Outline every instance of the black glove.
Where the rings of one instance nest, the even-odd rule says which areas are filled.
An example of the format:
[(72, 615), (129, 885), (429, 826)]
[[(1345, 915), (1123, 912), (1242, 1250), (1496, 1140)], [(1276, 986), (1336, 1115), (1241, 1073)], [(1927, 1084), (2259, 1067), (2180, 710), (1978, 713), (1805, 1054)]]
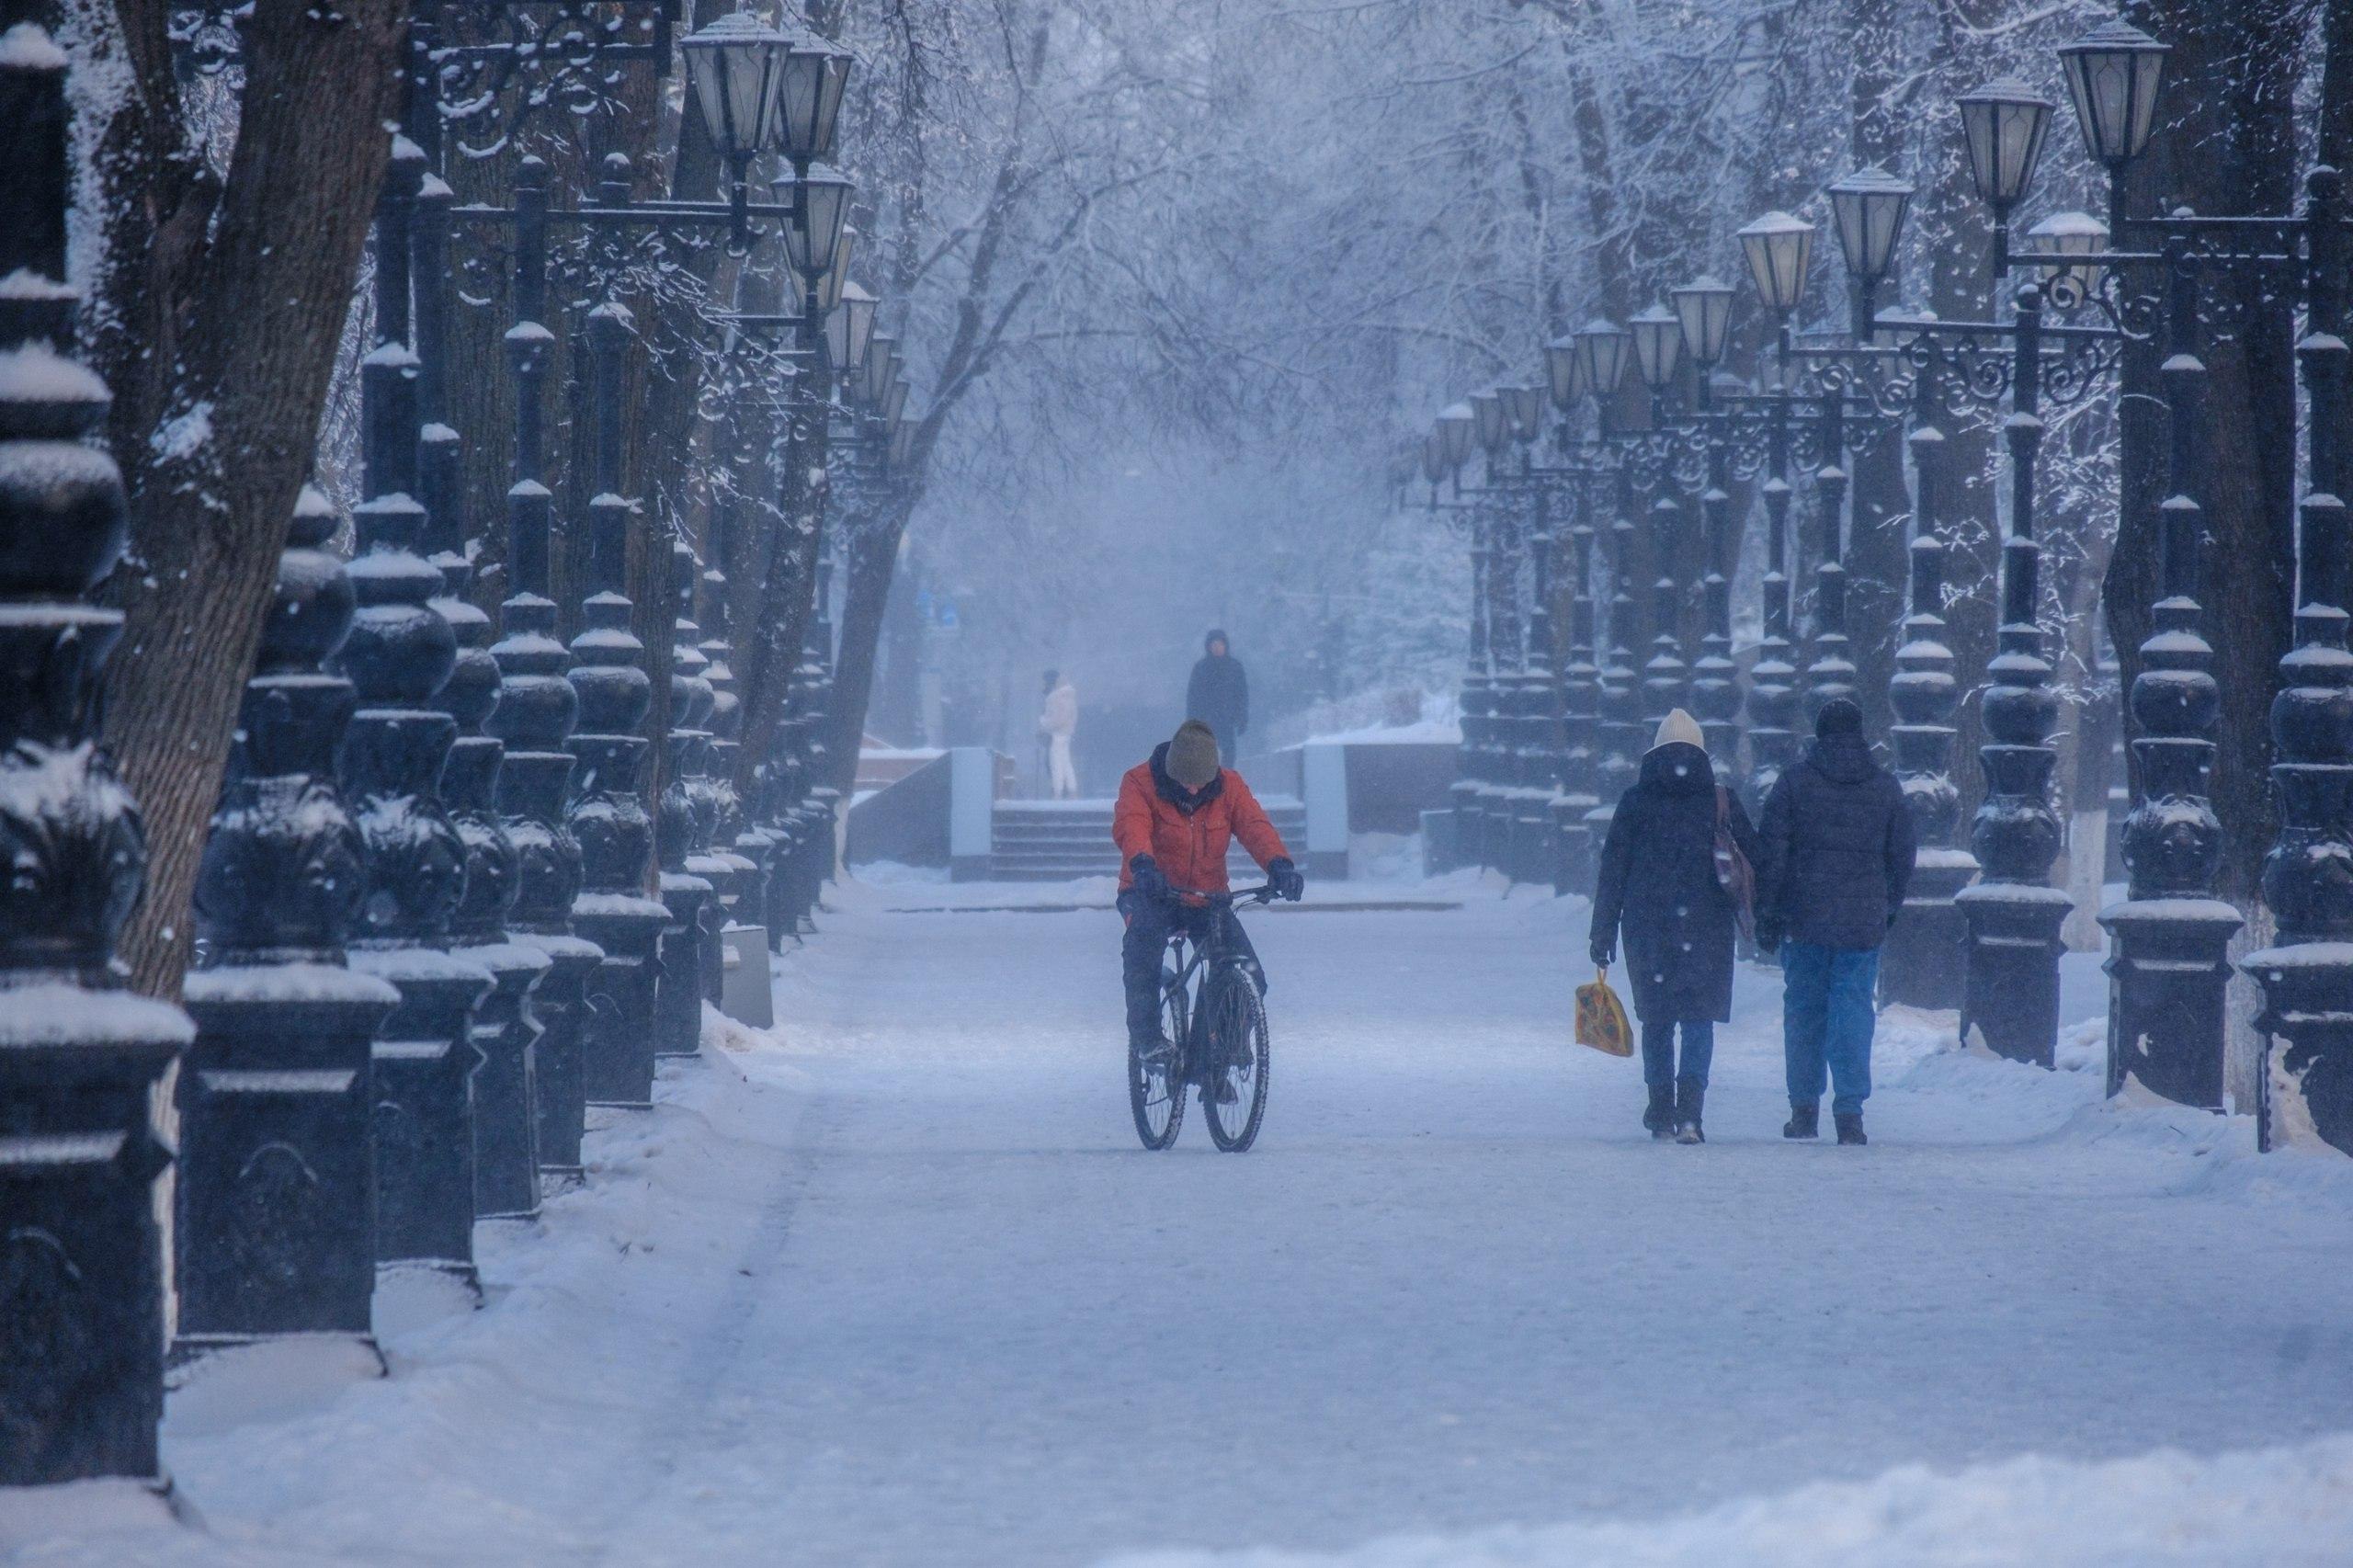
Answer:
[(1130, 866), (1132, 890), (1148, 901), (1158, 902), (1167, 899), (1170, 890), (1168, 881), (1153, 857), (1149, 855), (1139, 855), (1132, 858)]
[(1303, 898), (1304, 878), (1290, 858), (1279, 858), (1267, 864), (1267, 874), (1276, 897), (1296, 903)]
[(1597, 936), (1591, 939), (1589, 950), (1590, 957), (1597, 968), (1608, 968), (1615, 960), (1616, 943), (1612, 937)]
[(1760, 955), (1771, 957), (1777, 953), (1783, 938), (1781, 928), (1776, 924), (1760, 921), (1756, 927), (1756, 945)]

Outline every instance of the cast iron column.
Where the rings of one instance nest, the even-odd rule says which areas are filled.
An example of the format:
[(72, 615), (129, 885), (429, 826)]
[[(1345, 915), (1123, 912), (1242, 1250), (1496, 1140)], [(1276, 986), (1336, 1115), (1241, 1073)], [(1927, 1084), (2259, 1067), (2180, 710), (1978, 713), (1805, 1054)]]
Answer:
[(1732, 656), (1731, 576), (1736, 556), (1736, 535), (1729, 486), (1729, 462), (1722, 417), (1703, 410), (1707, 446), (1707, 485), (1701, 498), (1707, 561), (1704, 592), (1706, 625), (1690, 687), (1690, 702), (1701, 725), (1720, 781), (1731, 782), (1738, 761), (1741, 700), (1737, 667)]
[(357, 702), (352, 683), (322, 671), (350, 631), (356, 602), (341, 560), (326, 548), (339, 521), (324, 495), (306, 484), (296, 506), (253, 677), (246, 684), (227, 779), (208, 834), (193, 905), (204, 963), (187, 978), (183, 994), (199, 1033), (176, 1082), (181, 1169), (174, 1196), (177, 1354), (284, 1335), (341, 1335), (372, 1346), (376, 1188), (370, 1142), (371, 1039), (401, 995), (389, 983), (347, 970), (345, 942), (365, 891), (365, 846), (335, 782), (335, 755)]
[(654, 824), (640, 797), (651, 743), (638, 732), (651, 705), (651, 681), (642, 665), (643, 645), (631, 630), (633, 605), (625, 593), (627, 536), (638, 508), (619, 494), (621, 457), (620, 400), (624, 349), (633, 324), (626, 306), (609, 299), (588, 313), (593, 388), (595, 494), (586, 506), (590, 551), (582, 631), (571, 644), (573, 666), (567, 674), (578, 699), (579, 726), (568, 743), (578, 767), (569, 825), (582, 846), (585, 887), (573, 904), (574, 925), (606, 955), (589, 985), (590, 1025), (584, 1048), (585, 1095), (589, 1103), (639, 1108), (650, 1104), (654, 1074), (657, 945), (671, 916), (664, 905), (645, 894), (653, 881)]
[(151, 1124), (153, 1087), (194, 1032), (183, 1012), (124, 990), (113, 969), (115, 939), (144, 881), (144, 830), (138, 809), (97, 740), (97, 684), (123, 618), (85, 599), (123, 553), (126, 500), (117, 464), (86, 439), (103, 427), (110, 399), (102, 381), (73, 358), (75, 294), (64, 284), (68, 184), (64, 54), (29, 20), (12, 28), (0, 80), (0, 129), (8, 140), (9, 186), (0, 199), (0, 824), (14, 863), (0, 893), (0, 1485), (31, 1485), (111, 1475), (161, 1480), (156, 1432), (162, 1412), (163, 1267), (153, 1186), (171, 1156)]
[(1854, 698), (1856, 675), (1847, 627), (1847, 578), (1843, 560), (1846, 505), (1850, 483), (1846, 467), (1846, 405), (1843, 387), (1825, 388), (1818, 418), (1818, 437), (1822, 444), (1822, 463), (1815, 475), (1815, 499), (1820, 523), (1820, 559), (1816, 569), (1811, 657), (1805, 674), (1803, 707), (1809, 731), (1823, 707), (1835, 698)]
[(2042, 304), (2038, 287), (2019, 290), (2014, 344), (2013, 411), (2005, 423), (2012, 481), (2012, 531), (2003, 549), (2002, 620), (1981, 711), (1987, 740), (1980, 754), (1987, 790), (1972, 827), (1972, 846), (1983, 869), (1983, 880), (1955, 896), (1969, 928), (1960, 1032), (2009, 1059), (2052, 1067), (2055, 1055), (2061, 926), (2071, 906), (2066, 892), (2048, 886), (2049, 870), (2061, 845), (2061, 829), (2049, 795), (2055, 755), (2046, 741), (2056, 710), (2038, 619), (2040, 548), (2035, 539), (2037, 457), (2044, 427), (2039, 416)]
[[(665, 783), (657, 801), (655, 831), (662, 901), (668, 914), (660, 947), (661, 972), (655, 995), (656, 1055), (689, 1058), (699, 1054), (700, 1010), (705, 990), (706, 947), (712, 949), (708, 967), (716, 968), (716, 925), (707, 924), (715, 909), (717, 889), (706, 874), (710, 863), (698, 853), (697, 801), (690, 779), (705, 762), (709, 733), (702, 727), (715, 696), (704, 674), (708, 661), (686, 636), (692, 625), (674, 619), (673, 659), (670, 678), (670, 716)], [(673, 548), (672, 574), (676, 589), (691, 592), (692, 557), (681, 542)]]
[(1790, 587), (1788, 574), (1788, 539), (1791, 500), (1790, 403), (1785, 389), (1773, 393), (1768, 436), (1768, 477), (1759, 489), (1768, 517), (1768, 569), (1762, 581), (1763, 631), (1747, 698), (1751, 765), (1745, 800), (1752, 817), (1760, 817), (1765, 800), (1784, 769), (1797, 761), (1801, 738), (1794, 729), (1799, 709), (1791, 631)]
[(429, 518), (415, 496), (418, 480), (417, 358), (404, 341), (410, 326), (409, 222), (426, 163), (415, 144), (397, 137), (375, 224), (377, 347), (361, 364), (367, 497), (354, 510), (360, 551), (347, 570), (359, 607), (339, 658), (359, 698), (340, 756), (341, 781), (367, 843), (369, 888), (361, 934), (350, 944), (349, 967), (391, 982), (402, 997), (373, 1047), (378, 1259), (381, 1264), (430, 1266), (472, 1281), (474, 1205), (471, 1081), (478, 1062), (468, 1031), (473, 1006), (493, 985), (489, 971), (449, 953), (449, 922), (464, 892), (465, 848), (441, 801), (438, 786), (458, 725), (430, 705), (456, 667), (456, 634), (430, 601), (443, 591), (443, 575), (416, 552)]
[(1915, 871), (1904, 905), (1882, 949), (1879, 989), (1881, 1001), (1930, 1009), (1956, 1008), (1961, 1005), (1966, 927), (1953, 897), (1977, 876), (1977, 861), (1969, 851), (1953, 847), (1960, 823), (1961, 799), (1951, 772), (1959, 692), (1942, 608), (1946, 548), (1935, 536), (1935, 463), (1941, 456), (1941, 432), (1923, 425), (1911, 437), (1918, 474), (1915, 513), (1920, 532), (1910, 547), (1910, 612), (1904, 623), (1905, 640), (1897, 651), (1890, 694), (1896, 721), (1891, 732), (1896, 772), (1912, 815), (1915, 844)]
[(1618, 509), (1611, 529), (1610, 608), (1608, 629), (1608, 651), (1598, 672), (1601, 754), (1596, 781), (1597, 803), (1587, 820), (1597, 858), (1620, 796), (1636, 781), (1643, 744), (1640, 689), (1629, 642), (1633, 633), (1633, 600), (1629, 587), (1631, 548), (1636, 527), (1631, 517), (1631, 477), (1622, 452), (1616, 477)]
[(506, 747), (497, 780), (497, 804), (517, 856), (515, 899), (507, 925), (513, 942), (540, 950), (551, 963), (532, 994), (532, 1009), (541, 1028), (533, 1049), (534, 1142), (540, 1171), (563, 1181), (579, 1178), (585, 1119), (584, 1039), (588, 1024), (586, 985), (604, 958), (602, 949), (572, 931), (573, 905), (582, 887), (582, 852), (564, 818), (574, 761), (565, 747), (577, 718), (578, 701), (570, 679), (571, 655), (557, 637), (557, 607), (550, 597), (552, 496), (543, 482), (542, 399), (555, 338), (545, 325), (548, 165), (534, 156), (518, 164), (515, 191), (514, 324), (504, 336), (515, 388), (514, 483), (507, 493), (509, 596), (501, 606), (502, 639), (490, 649), (502, 678), (486, 728)]
[[(1653, 731), (1670, 710), (1688, 705), (1690, 668), (1683, 657), (1678, 627), (1682, 588), (1677, 577), (1685, 555), (1686, 531), (1683, 511), (1677, 498), (1672, 459), (1662, 458), (1656, 478), (1657, 493), (1649, 514), (1652, 539), (1658, 554), (1660, 573), (1654, 585), (1652, 615), (1654, 627), (1653, 655), (1644, 667), (1643, 685), (1643, 720)], [(1650, 736), (1644, 734), (1635, 755), (1648, 749)]]
[(718, 815), (718, 843), (731, 846), (743, 864), (737, 870), (737, 893), (728, 911), (731, 924), (759, 926), (767, 921), (767, 884), (776, 846), (772, 835), (757, 823), (734, 784), (743, 714), (732, 668), (733, 649), (729, 619), (729, 584), (723, 565), (732, 558), (734, 497), (723, 485), (713, 500), (710, 519), (711, 563), (701, 574), (701, 623), (710, 632), (700, 647), (709, 662), (708, 676), (713, 688), (711, 774)]
[(2276, 944), (2240, 960), (2264, 988), (2265, 1008), (2256, 1022), (2268, 1037), (2260, 1084), (2259, 1142), (2267, 1149), (2309, 1130), (2340, 1151), (2353, 1154), (2353, 654), (2347, 650), (2348, 592), (2353, 586), (2338, 434), (2347, 368), (2342, 270), (2347, 264), (2339, 173), (2323, 166), (2307, 178), (2307, 330), (2298, 350), (2308, 395), (2309, 490), (2301, 507), (2299, 645), (2281, 661), (2282, 687), (2270, 715), (2277, 761), (2271, 772), (2283, 813), (2279, 836), (2264, 868), (2263, 889), (2279, 927)]
[(1598, 668), (1595, 661), (1595, 608), (1592, 582), (1595, 531), (1589, 520), (1588, 475), (1580, 468), (1575, 478), (1577, 492), (1576, 521), (1571, 531), (1574, 567), (1570, 642), (1563, 680), (1562, 792), (1552, 802), (1559, 855), (1554, 887), (1563, 894), (1590, 885), (1597, 851), (1588, 821), (1599, 801), (1595, 790), (1599, 697)]
[(2222, 830), (2208, 795), (2221, 699), (2198, 600), (2203, 512), (2196, 495), (2201, 461), (2199, 440), (2205, 369), (2200, 358), (2199, 278), (2182, 241), (2167, 245), (2169, 354), (2161, 371), (2169, 409), (2171, 492), (2158, 507), (2161, 588), (2130, 701), (2141, 733), (2132, 741), (2143, 796), (2122, 829), (2129, 898), (2099, 915), (2111, 937), (2108, 1092), (2115, 1096), (2131, 1080), (2179, 1103), (2219, 1110), (2223, 1108), (2229, 942), (2244, 923), (2236, 907), (2211, 896), (2222, 852)]

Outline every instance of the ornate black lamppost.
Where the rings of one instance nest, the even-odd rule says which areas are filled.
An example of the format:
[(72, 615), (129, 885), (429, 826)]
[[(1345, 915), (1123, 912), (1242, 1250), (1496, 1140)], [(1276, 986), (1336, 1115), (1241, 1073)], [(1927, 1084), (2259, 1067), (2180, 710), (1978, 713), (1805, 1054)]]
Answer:
[(2245, 923), (2235, 906), (2211, 896), (2222, 849), (2222, 831), (2208, 795), (2221, 699), (2198, 597), (2204, 515), (2197, 498), (2204, 365), (2199, 356), (2198, 276), (2184, 244), (2169, 246), (2168, 355), (2162, 370), (2170, 425), (2170, 494), (2158, 506), (2160, 595), (2129, 700), (2141, 732), (2131, 743), (2140, 767), (2141, 799), (2122, 829), (2130, 900), (2101, 912), (2111, 938), (2109, 1090), (2112, 1096), (2132, 1079), (2179, 1103), (2220, 1109), (2224, 1104), (2228, 943)]
[(2353, 1153), (2353, 653), (2347, 649), (2347, 608), (2353, 605), (2353, 546), (2341, 492), (2347, 472), (2339, 440), (2347, 369), (2344, 272), (2347, 256), (2339, 172), (2323, 167), (2309, 176), (2304, 220), (2306, 330), (2298, 350), (2310, 403), (2308, 428), (2309, 488), (2301, 509), (2297, 647), (2281, 663), (2282, 689), (2273, 704), (2274, 781), (2283, 812), (2279, 837), (2265, 866), (2263, 891), (2279, 926), (2276, 944), (2240, 960), (2264, 988), (2266, 1008), (2256, 1022), (2270, 1039), (2260, 1083), (2260, 1137), (2264, 1148), (2306, 1125), (2337, 1149)]
[(1592, 461), (1570, 430), (1568, 420), (1586, 396), (1586, 362), (1574, 335), (1565, 335), (1547, 347), (1547, 381), (1552, 403), (1563, 418), (1556, 436), (1566, 462), (1563, 472), (1569, 484), (1572, 588), (1569, 643), (1559, 683), (1562, 738), (1557, 792), (1551, 805), (1556, 857), (1553, 877), (1556, 892), (1564, 894), (1589, 884), (1595, 851), (1586, 820), (1599, 802), (1595, 788), (1599, 699), (1598, 667), (1595, 662), (1596, 608), (1593, 594)]
[(567, 676), (573, 657), (558, 638), (558, 608), (550, 597), (553, 498), (543, 481), (542, 389), (557, 340), (545, 325), (548, 169), (543, 161), (527, 156), (518, 166), (514, 197), (514, 316), (504, 344), (515, 384), (514, 482), (508, 493), (506, 567), (511, 592), (501, 607), (501, 638), (490, 650), (500, 674), (499, 696), (485, 726), (505, 746), (496, 801), (516, 856), (515, 899), (506, 925), (514, 943), (536, 949), (551, 962), (531, 997), (540, 1031), (533, 1049), (534, 1144), (540, 1170), (561, 1180), (579, 1177), (585, 1106), (584, 1040), (589, 1025), (586, 986), (604, 959), (603, 949), (572, 931), (573, 905), (583, 886), (582, 851), (565, 819), (574, 760), (566, 746), (577, 719), (578, 700)]
[(1684, 339), (1677, 313), (1655, 305), (1630, 321), (1636, 369), (1651, 397), (1650, 439), (1632, 437), (1645, 452), (1654, 497), (1648, 521), (1660, 571), (1652, 589), (1653, 655), (1643, 669), (1642, 716), (1646, 726), (1654, 728), (1672, 710), (1687, 705), (1689, 667), (1684, 657), (1678, 628), (1682, 590), (1677, 577), (1686, 530), (1675, 472), (1676, 462), (1667, 399), (1679, 372)]
[(431, 601), (444, 590), (443, 574), (416, 553), (429, 519), (418, 501), (417, 358), (409, 347), (411, 221), (426, 159), (415, 144), (397, 136), (375, 232), (377, 347), (361, 366), (367, 498), (354, 510), (360, 551), (347, 572), (359, 606), (338, 662), (359, 695), (340, 757), (341, 781), (366, 840), (368, 888), (360, 933), (351, 942), (349, 967), (389, 982), (401, 994), (373, 1049), (378, 1259), (384, 1264), (429, 1266), (472, 1280), (474, 1204), (471, 1080), (478, 1061), (468, 1029), (474, 1005), (494, 984), (488, 970), (449, 954), (449, 923), (464, 890), (466, 849), (441, 802), (438, 786), (459, 726), (432, 704), (456, 666), (456, 635)]
[(1768, 525), (1762, 639), (1751, 673), (1747, 705), (1751, 766), (1745, 791), (1749, 812), (1757, 814), (1781, 772), (1797, 760), (1801, 742), (1789, 572), (1789, 521), (1792, 496), (1789, 321), (1803, 297), (1816, 233), (1813, 225), (1786, 213), (1774, 211), (1745, 226), (1738, 235), (1761, 299), (1777, 322), (1776, 382), (1768, 393), (1767, 476), (1760, 487)]
[(0, 1485), (42, 1484), (100, 1476), (161, 1477), (155, 1433), (162, 1412), (163, 1263), (153, 1187), (171, 1156), (151, 1123), (153, 1088), (193, 1034), (185, 1013), (123, 990), (112, 966), (116, 936), (138, 896), (146, 858), (140, 812), (97, 740), (97, 685), (123, 619), (85, 598), (122, 555), (126, 501), (116, 463), (85, 439), (101, 428), (110, 398), (99, 379), (73, 359), (75, 294), (65, 285), (67, 62), (37, 24), (13, 28), (0, 82), (0, 118), (14, 176), (0, 242), (0, 824), (12, 846), (12, 874), (0, 898), (0, 1387), (6, 1390), (0, 1436)]
[(1721, 777), (1729, 778), (1737, 765), (1741, 698), (1736, 665), (1732, 656), (1731, 581), (1738, 534), (1733, 514), (1728, 415), (1716, 407), (1714, 379), (1727, 345), (1733, 290), (1712, 277), (1705, 276), (1671, 292), (1685, 356), (1692, 367), (1695, 389), (1694, 415), (1705, 439), (1705, 486), (1700, 494), (1706, 567), (1703, 586), (1704, 627), (1699, 655), (1693, 665), (1688, 696)]
[(306, 485), (297, 506), (253, 677), (247, 683), (227, 780), (210, 829), (194, 899), (202, 960), (183, 992), (199, 1033), (176, 1082), (181, 1161), (175, 1198), (176, 1350), (186, 1353), (279, 1335), (339, 1335), (372, 1344), (370, 1306), (376, 1273), (376, 1190), (370, 1135), (372, 1038), (401, 995), (385, 981), (348, 971), (344, 944), (365, 892), (364, 844), (335, 782), (335, 754), (357, 701), (352, 683), (322, 671), (347, 636), (357, 607), (341, 561), (325, 548), (338, 521), (324, 495)]
[[(659, 1056), (691, 1057), (698, 1054), (706, 968), (717, 969), (715, 903), (718, 892), (706, 871), (712, 869), (698, 849), (697, 803), (691, 779), (706, 761), (710, 733), (702, 728), (716, 696), (704, 674), (708, 661), (684, 635), (674, 640), (670, 690), (671, 710), (665, 787), (657, 802), (656, 840), (662, 899), (668, 915), (660, 948), (661, 976), (657, 983), (654, 1051)], [(693, 562), (690, 551), (682, 564), (676, 557), (683, 544), (673, 549), (673, 574), (690, 593)]]

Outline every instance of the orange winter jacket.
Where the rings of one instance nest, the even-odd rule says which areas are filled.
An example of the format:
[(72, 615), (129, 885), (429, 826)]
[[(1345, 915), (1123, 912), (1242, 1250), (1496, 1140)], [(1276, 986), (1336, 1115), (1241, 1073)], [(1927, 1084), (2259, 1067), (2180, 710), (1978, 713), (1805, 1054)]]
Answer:
[(1228, 891), (1227, 858), (1230, 840), (1238, 835), (1245, 849), (1262, 868), (1290, 857), (1285, 844), (1240, 774), (1227, 768), (1199, 791), (1186, 791), (1165, 774), (1167, 744), (1164, 743), (1148, 761), (1129, 770), (1122, 779), (1114, 813), (1113, 837), (1122, 855), (1121, 892), (1132, 886), (1131, 862), (1139, 855), (1151, 854), (1172, 887), (1207, 892)]

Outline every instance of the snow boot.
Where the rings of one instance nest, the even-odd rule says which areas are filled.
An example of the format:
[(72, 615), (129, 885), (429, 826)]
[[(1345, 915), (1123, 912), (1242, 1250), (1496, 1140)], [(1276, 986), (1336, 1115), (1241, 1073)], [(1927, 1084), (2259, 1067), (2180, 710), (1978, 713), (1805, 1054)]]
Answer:
[(1698, 1078), (1686, 1076), (1677, 1079), (1675, 1100), (1675, 1141), (1683, 1144), (1699, 1144), (1705, 1142), (1701, 1122), (1705, 1088), (1704, 1083)]
[(1669, 1141), (1674, 1135), (1675, 1108), (1674, 1104), (1674, 1086), (1670, 1084), (1647, 1085), (1649, 1100), (1648, 1106), (1643, 1117), (1643, 1126), (1650, 1131), (1654, 1141)]
[(1792, 1101), (1792, 1114), (1781, 1131), (1783, 1138), (1792, 1140), (1810, 1140), (1819, 1137), (1819, 1102), (1798, 1103)]
[(1837, 1144), (1864, 1146), (1869, 1141), (1864, 1131), (1859, 1112), (1850, 1113), (1834, 1113)]

